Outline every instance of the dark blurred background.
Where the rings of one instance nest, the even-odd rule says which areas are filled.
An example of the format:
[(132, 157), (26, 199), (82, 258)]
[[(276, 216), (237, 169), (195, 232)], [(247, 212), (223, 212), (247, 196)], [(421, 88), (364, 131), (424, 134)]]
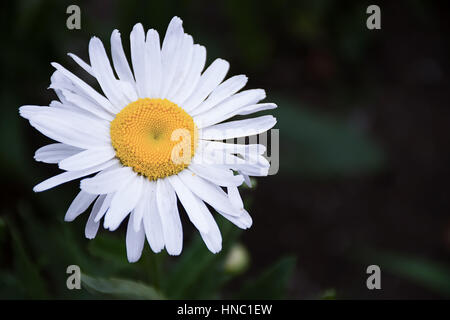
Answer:
[[(98, 298), (95, 288), (87, 293), (65, 289), (66, 267), (74, 263), (91, 276), (132, 279), (150, 283), (169, 297), (197, 298), (234, 297), (260, 297), (255, 292), (274, 292), (266, 297), (297, 299), (373, 299), (450, 298), (449, 138), (450, 134), (448, 40), (450, 7), (443, 1), (257, 1), (89, 1), (24, 0), (1, 2), (1, 46), (0, 173), (2, 186), (0, 217), (0, 298)], [(33, 194), (32, 186), (58, 172), (56, 166), (33, 162), (33, 151), (51, 141), (32, 129), (18, 114), (18, 107), (25, 104), (46, 105), (57, 97), (48, 88), (53, 70), (49, 62), (57, 61), (95, 84), (65, 53), (73, 52), (88, 62), (88, 41), (94, 34), (102, 39), (108, 51), (112, 29), (119, 28), (127, 52), (129, 33), (136, 22), (163, 33), (173, 15), (181, 16), (186, 31), (207, 48), (209, 63), (219, 56), (231, 62), (230, 75), (245, 73), (249, 76), (249, 88), (265, 88), (269, 100), (280, 107), (274, 111), (280, 133), (280, 167), (277, 175), (258, 180), (254, 191), (243, 190), (254, 224), (251, 229), (238, 234), (222, 221), (225, 251), (213, 258), (200, 247), (193, 229), (184, 217), (186, 252), (179, 258), (152, 255), (147, 244), (144, 256), (137, 265), (126, 262), (124, 228), (114, 234), (101, 229), (96, 240), (86, 241), (83, 232), (87, 214), (72, 223), (63, 223), (64, 213), (77, 192), (78, 182), (73, 182), (43, 193)], [(249, 267), (237, 272), (222, 269), (234, 240), (249, 256)], [(381, 290), (367, 290), (366, 285), (366, 267), (372, 264), (380, 265), (382, 271)], [(368, 30), (366, 8), (370, 3), (381, 6), (381, 30)], [(81, 7), (81, 30), (68, 30), (66, 9), (72, 3)], [(225, 274), (218, 283), (208, 282), (200, 266), (208, 266), (215, 258), (213, 272)], [(194, 270), (184, 289), (175, 282), (183, 268)], [(194, 283), (208, 283), (208, 288), (199, 290)]]

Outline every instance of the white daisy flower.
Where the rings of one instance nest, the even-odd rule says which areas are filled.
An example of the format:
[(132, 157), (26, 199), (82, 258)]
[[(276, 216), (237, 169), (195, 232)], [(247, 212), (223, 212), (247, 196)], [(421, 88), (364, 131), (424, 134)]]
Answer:
[(20, 115), (28, 120), (34, 128), (57, 142), (38, 149), (34, 159), (47, 163), (57, 163), (64, 172), (39, 183), (33, 190), (39, 192), (81, 177), (80, 190), (67, 211), (65, 221), (72, 221), (93, 204), (85, 229), (85, 236), (90, 239), (95, 237), (102, 219), (105, 228), (115, 231), (129, 215), (126, 239), (128, 261), (135, 262), (140, 258), (146, 238), (155, 254), (165, 248), (170, 255), (178, 255), (182, 252), (183, 234), (177, 203), (178, 199), (211, 252), (216, 253), (221, 250), (221, 233), (206, 203), (238, 227), (245, 229), (251, 226), (253, 220), (244, 208), (238, 189), (243, 182), (249, 183), (249, 176), (264, 176), (268, 174), (269, 163), (262, 155), (265, 151), (264, 146), (256, 144), (245, 145), (214, 141), (259, 134), (275, 126), (276, 120), (271, 114), (250, 119), (222, 122), (236, 115), (244, 115), (277, 107), (272, 103), (257, 104), (266, 97), (263, 89), (241, 90), (247, 82), (247, 76), (239, 75), (223, 81), (229, 68), (229, 62), (218, 58), (203, 72), (206, 59), (206, 48), (194, 43), (192, 37), (184, 32), (181, 19), (174, 16), (169, 25), (161, 47), (158, 33), (152, 29), (145, 33), (142, 24), (136, 24), (130, 35), (132, 69), (123, 50), (120, 33), (115, 29), (111, 36), (112, 68), (102, 42), (94, 36), (89, 42), (90, 65), (73, 54), (68, 55), (98, 81), (104, 96), (58, 63), (52, 63), (56, 70), (52, 76), (50, 86), (57, 94), (59, 101), (53, 101), (47, 106), (26, 105), (20, 108)]

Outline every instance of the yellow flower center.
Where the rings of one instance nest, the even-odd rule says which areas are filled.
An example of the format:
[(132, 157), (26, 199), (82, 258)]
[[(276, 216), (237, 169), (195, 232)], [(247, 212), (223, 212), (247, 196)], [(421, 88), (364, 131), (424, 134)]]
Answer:
[(111, 141), (116, 152), (116, 156), (124, 166), (129, 166), (136, 172), (145, 176), (150, 180), (154, 180), (176, 174), (186, 168), (194, 154), (197, 136), (197, 129), (191, 116), (176, 104), (166, 99), (157, 99), (143, 98), (131, 103), (121, 110), (111, 123), (110, 130)]

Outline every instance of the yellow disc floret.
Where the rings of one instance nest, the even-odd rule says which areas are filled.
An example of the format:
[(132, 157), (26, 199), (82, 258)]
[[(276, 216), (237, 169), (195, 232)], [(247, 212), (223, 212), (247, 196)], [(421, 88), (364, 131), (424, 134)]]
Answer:
[(191, 116), (176, 104), (166, 99), (157, 99), (143, 98), (131, 103), (121, 110), (111, 123), (110, 132), (112, 144), (116, 152), (116, 156), (124, 166), (129, 166), (136, 172), (143, 175), (149, 179), (154, 180), (176, 174), (188, 166), (195, 150), (197, 129)]

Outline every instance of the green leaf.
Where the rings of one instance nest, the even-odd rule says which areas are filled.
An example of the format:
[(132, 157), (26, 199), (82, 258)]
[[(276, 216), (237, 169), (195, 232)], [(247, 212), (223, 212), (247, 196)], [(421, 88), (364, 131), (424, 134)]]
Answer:
[(243, 288), (238, 296), (239, 299), (281, 299), (284, 297), (288, 281), (289, 281), (295, 266), (296, 261), (295, 257), (284, 257), (267, 269), (257, 278), (248, 282)]
[(13, 256), (15, 275), (20, 283), (20, 286), (25, 288), (26, 295), (30, 298), (39, 299), (43, 299), (48, 297), (48, 294), (44, 279), (41, 276), (35, 262), (32, 259), (24, 246), (22, 238), (12, 221), (5, 219), (12, 240), (14, 256)]
[(220, 217), (216, 217), (217, 221), (222, 233), (223, 241), (223, 246), (222, 251), (216, 254), (211, 253), (206, 247), (200, 236), (196, 234), (194, 239), (178, 258), (177, 262), (167, 276), (163, 285), (164, 291), (171, 299), (198, 299), (203, 298), (208, 299), (215, 298), (219, 288), (232, 278), (224, 273), (224, 260), (228, 252), (230, 247), (236, 240), (240, 232), (234, 225)]
[(81, 274), (81, 280), (84, 287), (94, 293), (99, 293), (105, 295), (119, 298), (132, 299), (160, 300), (164, 299), (163, 295), (154, 288), (143, 283), (125, 279), (112, 278), (110, 279), (97, 278), (91, 277), (85, 274)]
[(335, 289), (333, 288), (329, 288), (331, 289), (327, 289), (321, 294), (319, 299), (324, 300), (335, 300), (337, 298), (337, 294)]
[(333, 118), (312, 112), (294, 100), (285, 98), (275, 99), (279, 107), (272, 112), (277, 118), (277, 126), (280, 130), (280, 153), (283, 157), (280, 161), (280, 174), (297, 174), (312, 177), (347, 176), (374, 172), (382, 168), (384, 161), (384, 153), (377, 145), (362, 132), (351, 126), (345, 119)]
[(95, 238), (95, 240), (90, 242), (88, 246), (89, 253), (94, 256), (102, 259), (111, 263), (116, 264), (122, 266), (130, 266), (126, 258), (126, 252), (125, 241), (115, 236), (107, 234), (101, 234)]

